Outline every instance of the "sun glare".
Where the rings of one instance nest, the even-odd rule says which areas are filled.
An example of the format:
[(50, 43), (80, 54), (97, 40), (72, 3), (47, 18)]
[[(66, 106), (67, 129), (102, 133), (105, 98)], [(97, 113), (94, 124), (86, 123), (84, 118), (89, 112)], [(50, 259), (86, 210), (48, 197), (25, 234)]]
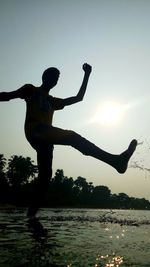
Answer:
[(94, 116), (93, 117), (91, 121), (93, 123), (99, 123), (106, 126), (113, 126), (118, 124), (123, 118), (124, 113), (126, 109), (126, 107), (118, 103), (112, 102), (105, 102), (104, 104), (99, 107), (96, 111)]

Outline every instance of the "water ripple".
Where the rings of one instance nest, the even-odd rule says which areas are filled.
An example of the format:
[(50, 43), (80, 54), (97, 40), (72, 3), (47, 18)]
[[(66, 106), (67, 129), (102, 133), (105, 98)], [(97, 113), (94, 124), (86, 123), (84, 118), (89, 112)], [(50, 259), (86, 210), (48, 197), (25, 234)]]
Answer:
[(120, 266), (125, 267), (129, 266), (136, 267), (150, 267), (150, 261), (149, 252), (150, 250), (150, 211), (99, 210), (61, 209), (41, 209), (39, 213), (39, 220), (29, 222), (26, 217), (26, 209), (15, 210), (4, 210), (0, 212), (0, 267), (70, 267), (116, 267)]

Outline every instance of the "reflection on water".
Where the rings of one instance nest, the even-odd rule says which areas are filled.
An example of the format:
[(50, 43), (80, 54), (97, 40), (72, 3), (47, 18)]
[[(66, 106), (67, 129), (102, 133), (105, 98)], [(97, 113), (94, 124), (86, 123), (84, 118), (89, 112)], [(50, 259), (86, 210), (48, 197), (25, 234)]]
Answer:
[[(105, 255), (107, 256), (98, 255), (98, 257), (96, 259), (97, 262), (101, 262), (100, 263), (101, 265), (103, 261), (103, 266), (108, 267), (119, 267), (119, 264), (120, 266), (123, 262), (123, 257), (114, 255), (113, 256)], [(95, 267), (99, 267), (100, 266), (99, 263), (96, 263), (95, 266)]]
[(127, 211), (95, 210), (81, 209), (41, 209), (39, 213), (39, 219), (29, 221), (26, 217), (26, 209), (7, 210), (0, 210), (0, 267), (76, 267), (116, 267), (120, 266), (124, 267), (128, 266), (137, 267), (150, 267), (150, 211)]

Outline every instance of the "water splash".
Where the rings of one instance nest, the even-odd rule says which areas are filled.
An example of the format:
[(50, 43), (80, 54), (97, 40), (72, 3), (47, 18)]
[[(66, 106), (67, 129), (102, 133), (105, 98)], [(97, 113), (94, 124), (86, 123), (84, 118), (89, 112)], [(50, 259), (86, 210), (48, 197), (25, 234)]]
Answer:
[(136, 155), (136, 158), (133, 158), (133, 160), (131, 160), (131, 162), (129, 166), (129, 168), (138, 169), (140, 171), (146, 172), (145, 173), (145, 177), (147, 177), (146, 173), (150, 173), (150, 144), (148, 140), (146, 139), (148, 138), (143, 138), (144, 140), (138, 142), (137, 146), (140, 146), (140, 149), (137, 148), (135, 155)]

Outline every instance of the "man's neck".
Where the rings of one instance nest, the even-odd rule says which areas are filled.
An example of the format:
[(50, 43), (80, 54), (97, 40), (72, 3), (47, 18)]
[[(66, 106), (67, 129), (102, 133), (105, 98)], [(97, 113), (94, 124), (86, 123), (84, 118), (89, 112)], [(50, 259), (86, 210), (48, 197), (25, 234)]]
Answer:
[(39, 88), (40, 88), (41, 92), (45, 95), (48, 95), (50, 90), (50, 89), (46, 87), (42, 84)]

